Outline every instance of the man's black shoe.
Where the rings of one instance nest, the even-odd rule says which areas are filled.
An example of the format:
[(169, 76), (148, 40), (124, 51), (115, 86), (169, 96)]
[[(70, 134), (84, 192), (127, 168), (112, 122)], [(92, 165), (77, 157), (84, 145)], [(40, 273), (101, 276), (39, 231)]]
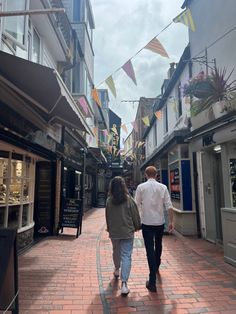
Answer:
[(148, 283), (150, 282), (148, 281), (146, 281), (146, 288), (151, 292), (157, 292), (156, 285)]

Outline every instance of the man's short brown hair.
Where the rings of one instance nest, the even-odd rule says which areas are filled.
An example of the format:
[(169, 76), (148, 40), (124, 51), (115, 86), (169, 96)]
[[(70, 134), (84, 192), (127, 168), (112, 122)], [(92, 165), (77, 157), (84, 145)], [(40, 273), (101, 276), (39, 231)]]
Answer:
[(145, 174), (149, 177), (151, 178), (155, 178), (157, 174), (157, 169), (153, 166), (148, 166), (145, 170)]

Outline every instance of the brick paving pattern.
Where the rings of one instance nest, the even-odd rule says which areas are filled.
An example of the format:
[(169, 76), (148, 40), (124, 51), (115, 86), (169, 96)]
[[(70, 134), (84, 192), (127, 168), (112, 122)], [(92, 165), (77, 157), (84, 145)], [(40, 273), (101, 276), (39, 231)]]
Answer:
[(141, 232), (135, 234), (135, 241), (131, 274), (129, 282), (130, 294), (126, 297), (120, 296), (120, 281), (113, 278), (113, 269), (111, 245), (105, 228), (104, 209), (94, 209), (85, 214), (83, 221), (82, 235), (75, 239), (76, 229), (64, 229), (64, 234), (42, 240), (19, 258), (19, 282), (20, 314), (37, 314), (41, 313), (62, 314), (89, 313), (93, 314), (104, 313), (167, 313), (180, 314), (185, 313), (236, 314), (236, 268), (224, 263), (222, 249), (201, 239), (195, 239), (185, 238), (178, 235), (165, 236), (160, 275), (158, 279), (157, 294), (148, 292), (145, 286), (148, 270)]

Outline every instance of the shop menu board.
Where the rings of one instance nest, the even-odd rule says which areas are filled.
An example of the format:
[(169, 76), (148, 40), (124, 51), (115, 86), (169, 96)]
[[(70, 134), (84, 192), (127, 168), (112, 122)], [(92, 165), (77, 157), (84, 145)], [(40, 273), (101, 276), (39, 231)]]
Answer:
[(61, 215), (61, 222), (60, 227), (79, 228), (80, 228), (82, 216), (82, 211), (81, 200), (69, 198), (67, 198), (64, 200), (64, 204)]
[(171, 198), (176, 200), (180, 200), (180, 181), (179, 172), (179, 168), (174, 168), (176, 169), (170, 170), (170, 186)]

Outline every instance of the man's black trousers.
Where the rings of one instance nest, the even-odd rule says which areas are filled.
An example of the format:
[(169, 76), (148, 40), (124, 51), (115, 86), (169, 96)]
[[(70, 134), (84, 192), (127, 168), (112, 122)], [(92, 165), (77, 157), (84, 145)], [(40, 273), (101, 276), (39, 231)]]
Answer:
[(164, 230), (164, 224), (159, 226), (155, 226), (147, 225), (142, 224), (142, 232), (144, 240), (149, 268), (150, 273), (149, 274), (149, 280), (150, 284), (155, 285), (156, 283), (156, 273), (158, 270), (161, 263), (162, 245), (162, 241)]

